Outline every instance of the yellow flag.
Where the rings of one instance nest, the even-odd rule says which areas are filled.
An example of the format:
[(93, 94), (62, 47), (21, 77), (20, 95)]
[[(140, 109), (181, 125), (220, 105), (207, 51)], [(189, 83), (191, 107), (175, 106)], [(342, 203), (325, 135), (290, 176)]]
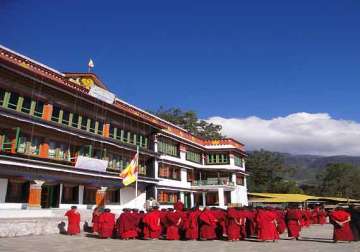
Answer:
[(120, 177), (124, 180), (122, 181), (125, 186), (127, 186), (131, 184), (137, 180), (138, 166), (138, 152), (131, 161), (129, 165), (120, 173)]

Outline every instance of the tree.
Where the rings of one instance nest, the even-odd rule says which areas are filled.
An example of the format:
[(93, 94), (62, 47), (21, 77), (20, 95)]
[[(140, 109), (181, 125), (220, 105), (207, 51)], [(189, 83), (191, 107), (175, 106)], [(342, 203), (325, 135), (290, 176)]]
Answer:
[(276, 153), (264, 150), (254, 151), (250, 153), (247, 159), (247, 169), (250, 174), (248, 182), (249, 191), (254, 192), (261, 192), (284, 193), (302, 193), (302, 191), (297, 185), (295, 181), (291, 180), (285, 180), (284, 178), (286, 174), (292, 170), (285, 166), (283, 157), (278, 153)]
[(335, 164), (328, 164), (325, 170), (317, 175), (317, 179), (320, 181), (319, 190), (319, 194), (326, 196), (333, 196), (347, 198), (360, 198), (360, 183), (359, 185), (360, 177), (360, 168), (354, 166), (350, 164), (342, 163), (337, 163)]
[(221, 134), (222, 126), (217, 124), (209, 123), (204, 120), (200, 120), (196, 112), (191, 110), (187, 111), (184, 111), (179, 108), (173, 108), (165, 109), (161, 106), (157, 111), (152, 113), (159, 117), (176, 125), (183, 128), (191, 133), (196, 136), (206, 139), (220, 139), (225, 137)]

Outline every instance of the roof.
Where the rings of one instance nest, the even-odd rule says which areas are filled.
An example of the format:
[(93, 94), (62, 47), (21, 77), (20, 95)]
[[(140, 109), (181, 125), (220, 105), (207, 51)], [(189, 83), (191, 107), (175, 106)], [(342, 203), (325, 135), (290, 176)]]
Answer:
[(254, 197), (248, 201), (252, 202), (273, 203), (288, 203), (293, 202), (298, 203), (313, 200), (319, 201), (324, 200), (340, 202), (358, 202), (359, 200), (343, 198), (331, 197), (321, 197), (302, 194), (286, 194), (266, 193), (248, 193), (249, 197)]

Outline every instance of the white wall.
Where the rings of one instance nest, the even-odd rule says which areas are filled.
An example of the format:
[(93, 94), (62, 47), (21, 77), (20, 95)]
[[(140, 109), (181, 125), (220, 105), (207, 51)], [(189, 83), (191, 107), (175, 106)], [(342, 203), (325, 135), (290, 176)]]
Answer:
[(133, 208), (144, 209), (144, 205), (146, 201), (146, 192), (144, 191), (143, 193), (139, 194), (137, 198), (135, 198), (135, 188), (133, 187), (126, 187), (121, 189), (120, 190), (120, 205), (118, 206), (110, 205), (107, 207), (114, 208)]

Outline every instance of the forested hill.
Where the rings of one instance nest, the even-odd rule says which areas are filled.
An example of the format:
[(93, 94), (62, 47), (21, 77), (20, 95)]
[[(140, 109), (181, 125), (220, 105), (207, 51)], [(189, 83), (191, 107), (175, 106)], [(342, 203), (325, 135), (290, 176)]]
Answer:
[(279, 153), (283, 158), (286, 166), (294, 168), (294, 173), (290, 177), (294, 179), (299, 182), (314, 182), (316, 175), (325, 168), (329, 164), (339, 163), (343, 163), (350, 164), (356, 166), (360, 166), (360, 156), (328, 156), (306, 155), (298, 155), (286, 153)]

